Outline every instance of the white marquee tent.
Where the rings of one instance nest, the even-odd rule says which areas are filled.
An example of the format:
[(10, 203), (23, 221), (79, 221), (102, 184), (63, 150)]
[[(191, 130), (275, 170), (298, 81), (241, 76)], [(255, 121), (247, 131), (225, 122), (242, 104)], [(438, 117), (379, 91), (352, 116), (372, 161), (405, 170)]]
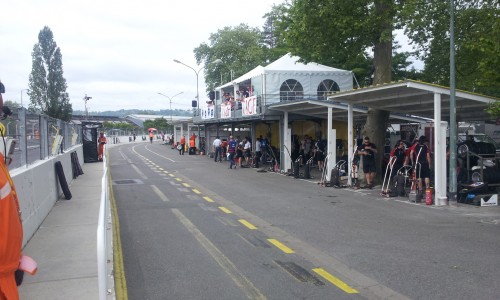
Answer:
[(283, 84), (289, 80), (296, 80), (302, 86), (302, 92), (305, 97), (318, 94), (319, 86), (324, 82), (330, 80), (334, 81), (338, 86), (340, 91), (351, 90), (353, 86), (353, 76), (352, 72), (323, 65), (311, 62), (306, 64), (299, 62), (299, 57), (287, 54), (270, 64), (264, 67), (258, 66), (247, 73), (217, 88), (225, 90), (230, 87), (234, 87), (235, 91), (246, 82), (251, 81), (254, 90), (254, 95), (266, 95), (268, 105), (280, 101), (280, 93)]

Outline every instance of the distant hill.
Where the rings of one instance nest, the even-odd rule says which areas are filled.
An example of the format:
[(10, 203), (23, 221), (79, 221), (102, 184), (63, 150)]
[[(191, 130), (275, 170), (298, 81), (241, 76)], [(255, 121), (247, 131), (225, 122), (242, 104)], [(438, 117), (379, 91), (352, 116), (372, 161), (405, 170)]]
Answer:
[[(124, 117), (128, 115), (134, 114), (149, 115), (170, 115), (170, 110), (150, 110), (130, 109), (126, 110), (122, 109), (123, 110), (113, 111), (89, 112), (89, 116), (107, 116)], [(176, 109), (172, 111), (172, 116), (192, 116), (192, 110), (184, 110)], [(85, 115), (85, 111), (78, 110), (74, 110), (72, 115)]]

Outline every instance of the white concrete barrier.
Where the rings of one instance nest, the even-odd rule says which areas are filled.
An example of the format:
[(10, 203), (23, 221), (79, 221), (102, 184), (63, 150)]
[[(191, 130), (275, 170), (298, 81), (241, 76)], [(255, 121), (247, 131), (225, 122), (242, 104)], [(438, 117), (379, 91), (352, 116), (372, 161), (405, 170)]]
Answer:
[(23, 230), (24, 234), (23, 241), (23, 248), (27, 242), (34, 234), (53, 207), (55, 203), (63, 194), (59, 184), (55, 170), (55, 162), (60, 161), (63, 167), (66, 180), (69, 186), (73, 179), (71, 161), (71, 152), (76, 151), (81, 165), (83, 165), (83, 149), (82, 145), (78, 145), (62, 153), (44, 160), (38, 161), (28, 166), (15, 169), (10, 172), (16, 188), (17, 193), (19, 197), (19, 201), (23, 223)]

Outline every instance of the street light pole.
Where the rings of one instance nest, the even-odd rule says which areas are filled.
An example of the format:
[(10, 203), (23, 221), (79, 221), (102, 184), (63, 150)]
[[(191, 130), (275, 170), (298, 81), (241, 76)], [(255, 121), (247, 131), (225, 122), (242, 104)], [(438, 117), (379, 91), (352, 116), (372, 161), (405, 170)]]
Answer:
[(183, 94), (183, 92), (181, 92), (177, 94), (173, 95), (175, 96), (170, 97), (162, 93), (160, 93), (158, 92), (157, 94), (161, 95), (169, 99), (170, 107), (170, 122), (171, 126), (173, 125), (172, 116), (172, 99), (177, 96), (181, 94)]
[[(196, 76), (196, 91), (197, 109), (198, 114), (199, 112), (199, 73), (203, 68), (204, 70), (205, 66), (203, 66), (197, 71), (192, 67), (176, 59), (172, 60), (177, 63), (181, 64), (189, 68), (195, 72)], [(222, 60), (218, 59), (216, 59), (210, 64), (217, 64), (222, 63)]]
[(85, 94), (85, 97), (83, 99), (85, 103), (85, 107), (86, 121), (88, 121), (88, 115), (87, 102), (91, 99), (93, 98), (86, 95), (88, 94)]
[[(199, 101), (200, 103), (199, 96), (199, 72), (206, 66), (203, 66), (197, 71), (192, 67), (176, 59), (172, 60), (177, 63), (181, 64), (189, 68), (195, 72), (196, 76), (196, 95), (197, 105), (197, 109), (196, 111), (198, 115), (200, 115), (199, 108)], [(201, 141), (200, 134), (200, 127), (198, 124), (198, 148), (200, 148)], [(222, 63), (222, 60), (218, 59), (215, 60), (211, 63), (214, 64), (218, 64)]]
[(196, 78), (196, 92), (197, 108), (198, 111), (199, 107), (199, 84), (198, 86), (199, 80), (199, 72), (205, 67), (203, 66), (197, 71), (192, 67), (176, 59), (174, 59), (174, 62), (181, 64), (189, 68), (195, 72)]
[(20, 98), (21, 103), (21, 107), (23, 107), (23, 91), (30, 91), (27, 89), (21, 89), (21, 100)]

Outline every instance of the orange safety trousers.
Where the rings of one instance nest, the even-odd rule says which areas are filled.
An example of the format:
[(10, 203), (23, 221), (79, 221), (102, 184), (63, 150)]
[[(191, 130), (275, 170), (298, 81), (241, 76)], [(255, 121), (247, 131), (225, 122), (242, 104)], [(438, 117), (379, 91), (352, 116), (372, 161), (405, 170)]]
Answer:
[(107, 143), (107, 139), (104, 137), (99, 137), (98, 142), (98, 158), (101, 159), (103, 158), (104, 150), (104, 143)]
[(7, 168), (4, 162), (4, 157), (0, 153), (0, 300), (15, 300), (19, 299), (17, 288), (15, 281), (14, 273), (17, 269), (19, 265), (21, 253), (23, 236), (22, 224), (19, 211), (19, 206), (16, 192)]

